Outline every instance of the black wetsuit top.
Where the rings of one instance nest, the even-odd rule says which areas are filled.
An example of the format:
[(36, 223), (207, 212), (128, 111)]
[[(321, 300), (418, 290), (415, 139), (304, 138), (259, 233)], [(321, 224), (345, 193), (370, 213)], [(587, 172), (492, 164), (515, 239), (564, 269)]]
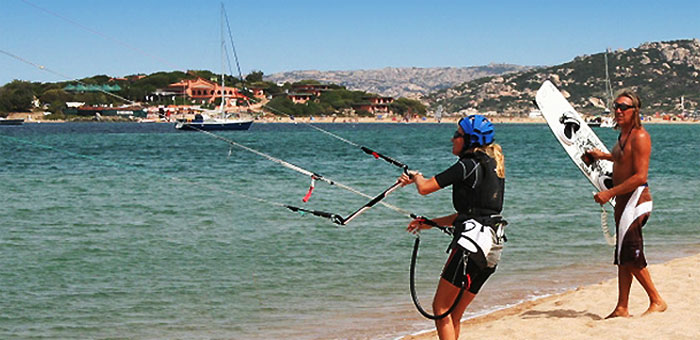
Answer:
[(478, 151), (474, 153), (464, 154), (457, 163), (434, 177), (441, 188), (451, 185), (453, 186), (453, 204), (458, 213), (458, 215), (453, 224), (455, 228), (452, 241), (448, 249), (451, 254), (443, 270), (441, 277), (457, 287), (462, 287), (466, 284), (469, 292), (477, 294), (482, 286), (494, 271), (495, 267), (487, 267), (486, 253), (481, 256), (476, 253), (470, 253), (469, 266), (462, 257), (465, 250), (456, 245), (464, 227), (463, 222), (469, 219), (473, 219), (484, 225), (494, 227), (501, 217), (492, 215), (498, 215), (502, 212), (505, 180), (497, 176), (496, 169), (496, 161), (484, 153)]
[(505, 180), (497, 176), (496, 169), (496, 161), (481, 151), (463, 155), (458, 162), (435, 177), (438, 185), (442, 188), (452, 185), (453, 189), (452, 195), (454, 208), (459, 214), (461, 218), (485, 216), (500, 214), (503, 207), (503, 203)]

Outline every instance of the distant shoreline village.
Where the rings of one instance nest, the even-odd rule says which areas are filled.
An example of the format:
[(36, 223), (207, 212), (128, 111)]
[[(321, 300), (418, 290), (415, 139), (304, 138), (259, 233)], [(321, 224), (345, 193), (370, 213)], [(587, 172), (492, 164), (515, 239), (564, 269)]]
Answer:
[[(401, 114), (396, 114), (395, 97), (363, 93), (359, 100), (340, 112), (331, 114), (307, 115), (276, 114), (276, 106), (267, 106), (274, 98), (265, 92), (266, 84), (254, 85), (246, 89), (246, 93), (235, 87), (221, 86), (215, 82), (198, 77), (193, 79), (183, 79), (156, 90), (145, 97), (146, 101), (132, 105), (98, 104), (90, 105), (85, 102), (65, 102), (62, 112), (64, 119), (56, 118), (52, 112), (40, 110), (49, 108), (37, 98), (32, 100), (33, 111), (9, 113), (7, 119), (22, 119), (26, 122), (102, 121), (121, 122), (158, 122), (169, 123), (195, 120), (197, 113), (204, 109), (220, 106), (222, 93), (224, 97), (224, 110), (237, 117), (251, 114), (256, 122), (269, 123), (286, 123), (298, 121), (324, 123), (454, 123), (464, 115), (479, 113), (477, 109), (457, 114), (439, 114), (425, 110), (414, 113), (409, 110), (402, 110)], [(316, 102), (324, 95), (331, 96), (333, 91), (348, 92), (341, 86), (308, 81), (289, 84), (275, 84), (279, 87), (287, 87), (282, 96), (277, 94), (278, 101), (285, 101), (294, 105), (305, 105)], [(88, 97), (97, 94), (118, 92), (123, 88), (116, 82), (127, 82), (145, 79), (144, 74), (127, 78), (110, 78), (107, 84), (96, 84), (88, 85), (68, 83), (62, 90), (71, 95)], [(497, 123), (545, 123), (537, 110), (532, 110), (526, 115), (504, 115), (493, 111), (484, 113)], [(698, 122), (698, 118), (680, 115), (657, 113), (644, 117), (647, 123), (689, 123)], [(160, 103), (156, 105), (148, 105), (148, 103)]]
[(305, 71), (289, 72), (265, 77), (260, 70), (244, 76), (219, 75), (206, 70), (162, 72), (121, 77), (96, 76), (74, 81), (54, 83), (34, 83), (16, 80), (0, 87), (0, 118), (21, 119), (27, 121), (123, 121), (146, 122), (190, 122), (211, 117), (243, 119), (259, 122), (286, 122), (300, 119), (315, 122), (440, 122), (478, 113), (502, 122), (543, 122), (532, 102), (536, 90), (546, 80), (551, 80), (589, 124), (602, 124), (611, 120), (610, 107), (614, 92), (626, 88), (635, 90), (644, 97), (642, 111), (647, 122), (697, 122), (700, 118), (700, 92), (694, 90), (700, 86), (700, 39), (645, 43), (636, 48), (605, 52), (577, 57), (567, 63), (549, 67), (530, 67), (501, 64), (462, 68), (390, 68), (378, 70), (346, 71)]

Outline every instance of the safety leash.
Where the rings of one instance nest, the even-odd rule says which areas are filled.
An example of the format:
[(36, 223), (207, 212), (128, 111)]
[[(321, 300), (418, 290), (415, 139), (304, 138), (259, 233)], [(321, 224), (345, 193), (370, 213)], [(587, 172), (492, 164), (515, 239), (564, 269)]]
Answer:
[(606, 240), (606, 243), (611, 246), (615, 246), (616, 240), (616, 236), (611, 234), (609, 230), (608, 221), (608, 214), (604, 206), (605, 205), (601, 205), (601, 228), (603, 233)]
[[(453, 312), (459, 303), (465, 290), (469, 288), (471, 284), (471, 277), (466, 273), (468, 258), (468, 253), (465, 253), (462, 259), (464, 273), (468, 280), (463, 284), (455, 300), (448, 310), (441, 314), (434, 315), (427, 312), (420, 303), (418, 298), (415, 286), (415, 271), (420, 243), (420, 234), (418, 233), (414, 242), (410, 266), (410, 272), (409, 285), (411, 297), (414, 304), (419, 313), (425, 317), (432, 320), (438, 320), (444, 318)], [(414, 218), (421, 220), (421, 222), (441, 230), (446, 234), (451, 236), (454, 228), (441, 226), (433, 221), (421, 216), (417, 216)]]

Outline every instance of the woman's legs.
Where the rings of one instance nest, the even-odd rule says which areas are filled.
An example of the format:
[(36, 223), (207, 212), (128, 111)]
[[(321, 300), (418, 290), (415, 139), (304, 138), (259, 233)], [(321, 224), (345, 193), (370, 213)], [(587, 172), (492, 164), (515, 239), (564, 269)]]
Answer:
[[(475, 294), (465, 291), (462, 296), (458, 305), (452, 312), (444, 318), (435, 321), (438, 335), (441, 340), (457, 340), (459, 336), (460, 326), (460, 321), (463, 314), (467, 307), (475, 297)], [(433, 302), (433, 312), (437, 315), (445, 313), (454, 304), (455, 300), (459, 294), (460, 288), (453, 285), (442, 277), (439, 282)]]
[(465, 291), (461, 299), (459, 304), (451, 314), (455, 335), (455, 339), (459, 339), (460, 330), (461, 326), (461, 320), (462, 316), (468, 305), (472, 302), (476, 295), (468, 291)]

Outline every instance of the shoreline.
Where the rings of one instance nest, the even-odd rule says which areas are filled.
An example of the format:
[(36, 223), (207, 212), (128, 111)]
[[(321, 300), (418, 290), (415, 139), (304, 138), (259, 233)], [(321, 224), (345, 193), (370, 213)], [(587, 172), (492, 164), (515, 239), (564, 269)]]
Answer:
[[(641, 316), (648, 306), (648, 298), (636, 279), (632, 284), (629, 306), (631, 318), (603, 319), (613, 310), (617, 297), (617, 278), (608, 279), (595, 284), (583, 286), (553, 295), (542, 297), (461, 321), (460, 339), (485, 338), (534, 339), (555, 338), (578, 339), (603, 338), (634, 338), (640, 336), (647, 338), (700, 338), (700, 329), (695, 322), (700, 312), (700, 290), (694, 279), (700, 274), (700, 254), (673, 259), (663, 263), (648, 265), (649, 270), (657, 288), (669, 306), (668, 311)], [(402, 340), (422, 340), (437, 339), (437, 332), (433, 328), (396, 338)]]
[[(404, 121), (397, 119), (378, 119), (374, 117), (298, 117), (293, 120), (288, 117), (274, 117), (276, 118), (262, 117), (264, 118), (254, 120), (254, 124), (298, 123), (322, 123), (345, 124), (370, 123), (393, 124), (456, 124), (461, 117), (447, 117), (438, 122), (435, 118), (427, 117), (425, 119), (421, 118)], [(512, 117), (490, 116), (489, 119), (495, 124), (547, 124), (543, 117), (534, 118), (526, 117)], [(30, 115), (26, 113), (13, 113), (7, 116), (11, 119), (21, 118), (25, 119), (25, 124), (38, 123), (63, 123), (72, 121), (58, 120), (51, 120), (35, 119), (40, 117)], [(653, 119), (651, 120), (643, 121), (643, 124), (676, 124), (680, 125), (691, 124), (700, 124), (700, 121), (689, 121)], [(150, 124), (151, 123), (159, 123), (172, 124), (175, 122), (144, 122), (124, 120), (115, 120), (93, 121), (86, 120), (81, 122), (92, 122), (96, 123), (107, 122), (122, 122)]]

